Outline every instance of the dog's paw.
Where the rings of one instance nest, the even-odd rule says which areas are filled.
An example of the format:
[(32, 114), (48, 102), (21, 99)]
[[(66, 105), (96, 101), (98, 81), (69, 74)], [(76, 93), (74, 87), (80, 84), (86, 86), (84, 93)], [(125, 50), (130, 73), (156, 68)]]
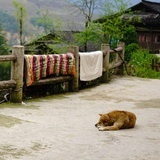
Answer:
[(104, 131), (105, 130), (104, 127), (99, 127), (98, 130), (100, 131)]

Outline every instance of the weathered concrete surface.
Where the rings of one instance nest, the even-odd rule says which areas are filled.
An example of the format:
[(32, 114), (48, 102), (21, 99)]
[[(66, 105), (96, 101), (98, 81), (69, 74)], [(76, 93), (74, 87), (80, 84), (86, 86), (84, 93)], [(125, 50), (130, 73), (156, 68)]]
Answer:
[[(154, 80), (129, 77), (116, 77), (106, 84), (102, 84), (98, 86), (75, 93), (70, 93), (62, 95), (46, 97), (44, 98), (26, 101), (26, 105), (0, 104), (0, 160), (83, 160), (147, 160), (159, 160), (160, 154), (160, 102), (160, 80)], [(104, 113), (114, 109), (118, 109), (132, 111), (137, 115), (137, 123), (135, 128), (126, 130), (101, 132), (97, 130), (94, 125), (98, 120), (98, 113)]]

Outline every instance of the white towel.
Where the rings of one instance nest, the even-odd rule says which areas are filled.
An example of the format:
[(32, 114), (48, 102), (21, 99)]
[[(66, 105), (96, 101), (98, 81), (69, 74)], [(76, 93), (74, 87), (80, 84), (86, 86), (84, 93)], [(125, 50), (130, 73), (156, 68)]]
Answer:
[(93, 52), (83, 52), (83, 53), (81, 52), (79, 53), (80, 57), (80, 80), (83, 81), (88, 81), (93, 80), (97, 78), (102, 76), (103, 64), (103, 55), (102, 51), (95, 51)]

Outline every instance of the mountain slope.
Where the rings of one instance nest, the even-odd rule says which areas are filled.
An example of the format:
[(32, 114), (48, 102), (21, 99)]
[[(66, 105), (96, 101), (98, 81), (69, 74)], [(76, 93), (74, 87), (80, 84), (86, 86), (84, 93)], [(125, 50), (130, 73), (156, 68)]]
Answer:
[[(60, 21), (62, 24), (62, 29), (64, 30), (68, 30), (72, 29), (73, 30), (73, 28), (70, 28), (71, 26), (74, 27), (74, 31), (75, 30), (77, 30), (81, 28), (81, 24), (83, 26), (84, 23), (83, 16), (78, 15), (75, 11), (75, 7), (74, 9), (73, 6), (64, 0), (17, 0), (22, 3), (23, 3), (26, 9), (27, 9), (28, 21), (30, 21), (30, 19), (36, 16), (38, 11), (46, 10), (47, 9), (52, 17)], [(15, 11), (12, 0), (7, 0), (3, 1), (1, 0), (0, 3), (0, 9), (6, 10), (7, 12), (8, 13), (14, 15), (14, 9)], [(74, 24), (75, 26), (72, 25)]]

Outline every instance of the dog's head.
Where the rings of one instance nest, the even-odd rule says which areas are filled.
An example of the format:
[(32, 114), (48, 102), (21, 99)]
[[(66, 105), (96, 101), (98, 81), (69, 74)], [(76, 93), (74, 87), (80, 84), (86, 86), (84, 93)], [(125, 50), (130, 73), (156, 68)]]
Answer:
[(106, 114), (99, 114), (100, 116), (98, 123), (95, 124), (95, 127), (104, 127), (109, 125), (109, 116)]

